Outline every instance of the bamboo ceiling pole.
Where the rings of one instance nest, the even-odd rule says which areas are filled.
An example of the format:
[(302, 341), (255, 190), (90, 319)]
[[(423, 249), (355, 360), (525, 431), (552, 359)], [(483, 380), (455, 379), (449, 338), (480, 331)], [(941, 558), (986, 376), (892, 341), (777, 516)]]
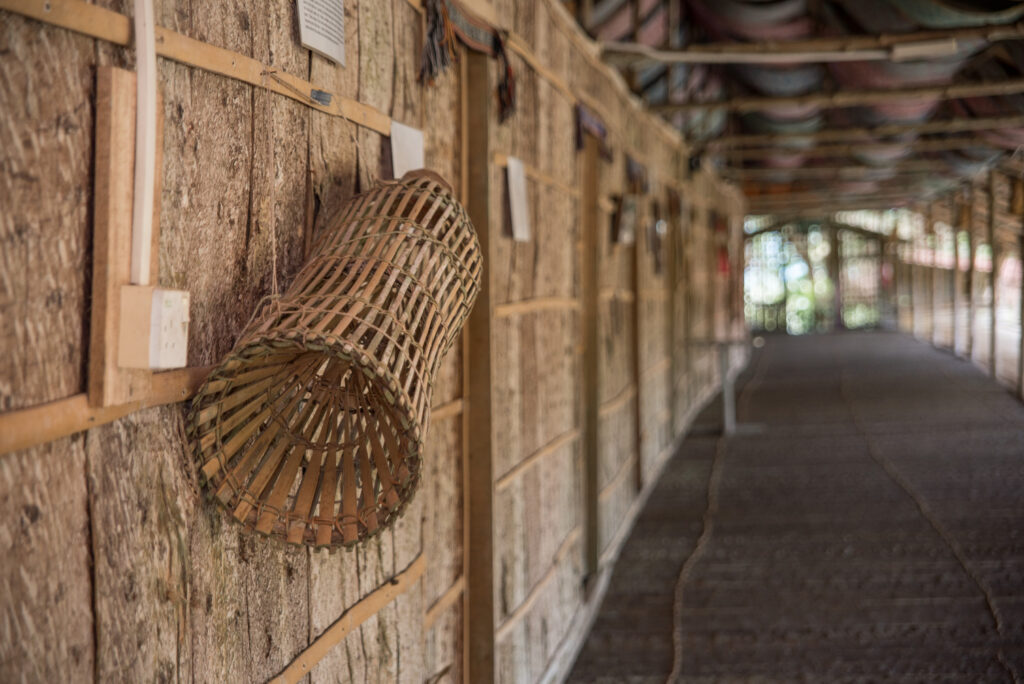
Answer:
[[(749, 149), (740, 148), (731, 152), (730, 158), (736, 157), (750, 160), (769, 159), (786, 153), (803, 155), (810, 157), (850, 156), (858, 153), (885, 149), (892, 146), (892, 143), (843, 143), (798, 149), (781, 145)], [(988, 143), (974, 136), (961, 136), (952, 138), (929, 140), (918, 140), (905, 145), (913, 152), (929, 152), (965, 149), (976, 146), (984, 146)]]
[(817, 180), (834, 179), (859, 179), (874, 175), (884, 182), (892, 178), (880, 175), (890, 172), (903, 176), (910, 174), (924, 174), (933, 175), (952, 172), (946, 163), (921, 160), (887, 167), (878, 167), (854, 164), (835, 166), (810, 166), (788, 169), (754, 168), (726, 168), (722, 170), (722, 175), (727, 178), (757, 180), (770, 179), (785, 176), (794, 179), (805, 179), (809, 178)]
[(986, 238), (989, 244), (991, 258), (990, 279), (990, 288), (991, 292), (990, 303), (990, 335), (989, 344), (990, 366), (990, 374), (992, 378), (996, 379), (997, 359), (996, 361), (997, 345), (997, 282), (998, 260), (998, 247), (995, 239), (996, 211), (995, 187), (997, 172), (991, 169), (988, 176), (987, 192), (988, 196), (988, 210)]
[(806, 95), (773, 97), (759, 96), (742, 96), (714, 102), (664, 103), (650, 106), (652, 110), (663, 113), (717, 110), (724, 109), (741, 113), (776, 107), (816, 105), (829, 108), (837, 108), (878, 104), (889, 102), (927, 98), (950, 99), (1015, 94), (1024, 92), (1024, 77), (995, 82), (967, 83), (943, 86), (931, 86), (899, 89), (843, 90), (825, 93), (811, 93)]
[(969, 197), (965, 199), (967, 218), (965, 228), (968, 233), (967, 251), (968, 263), (966, 286), (967, 312), (967, 324), (965, 348), (965, 355), (967, 359), (972, 359), (973, 353), (974, 331), (974, 321), (976, 310), (974, 296), (975, 260), (976, 256), (974, 234), (974, 211), (975, 195), (972, 184), (967, 186)]
[(953, 247), (953, 265), (951, 273), (951, 286), (949, 290), (951, 299), (952, 321), (951, 349), (955, 356), (957, 348), (957, 334), (959, 315), (959, 293), (958, 282), (960, 273), (959, 264), (959, 251), (958, 230), (959, 216), (958, 209), (957, 196), (955, 192), (949, 196), (950, 225), (952, 233)]
[[(965, 28), (940, 31), (925, 31), (901, 34), (855, 35), (786, 41), (734, 42), (721, 42), (690, 45), (686, 49), (668, 50), (657, 50), (641, 44), (611, 42), (602, 44), (602, 57), (610, 63), (627, 62), (638, 59), (668, 63), (738, 63), (759, 61), (764, 62), (773, 58), (789, 58), (790, 62), (826, 61), (828, 55), (835, 55), (835, 61), (845, 61), (871, 59), (898, 59), (905, 54), (898, 48), (903, 47), (915, 55), (934, 55), (948, 44), (958, 47), (956, 42), (979, 40), (991, 43), (1024, 37), (1024, 23), (1007, 25)], [(775, 63), (787, 63), (780, 60)]]
[(863, 142), (867, 139), (910, 134), (921, 135), (935, 133), (946, 133), (989, 130), (1024, 126), (1024, 114), (1011, 116), (960, 118), (937, 120), (918, 123), (888, 124), (866, 127), (836, 128), (826, 129), (812, 133), (792, 134), (777, 133), (759, 134), (740, 134), (724, 136), (708, 142), (708, 147), (763, 146), (790, 143), (795, 151), (799, 151), (797, 144), (805, 141), (820, 142)]

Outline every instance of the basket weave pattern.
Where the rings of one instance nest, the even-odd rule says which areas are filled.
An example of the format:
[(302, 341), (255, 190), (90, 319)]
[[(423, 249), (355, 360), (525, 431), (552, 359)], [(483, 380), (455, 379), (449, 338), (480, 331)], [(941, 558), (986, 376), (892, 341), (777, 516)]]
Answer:
[(247, 528), (291, 542), (317, 546), (352, 545), (384, 529), (400, 515), (419, 482), (424, 434), (428, 425), (433, 383), (444, 355), (456, 339), (476, 297), (482, 268), (481, 249), (469, 218), (443, 182), (431, 173), (416, 173), (353, 198), (318, 240), (310, 259), (281, 298), (267, 303), (244, 331), (231, 354), (216, 368), (193, 401), (188, 425), (201, 477), (212, 496)]

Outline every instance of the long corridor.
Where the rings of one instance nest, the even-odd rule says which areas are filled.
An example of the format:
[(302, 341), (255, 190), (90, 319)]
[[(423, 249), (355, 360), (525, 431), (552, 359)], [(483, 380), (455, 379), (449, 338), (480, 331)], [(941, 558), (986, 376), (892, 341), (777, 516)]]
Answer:
[[(569, 681), (579, 682), (862, 681), (940, 682), (1010, 682), (1024, 679), (1024, 406), (974, 366), (900, 333), (872, 332), (795, 338), (769, 337), (739, 382), (738, 417), (745, 430), (734, 438), (691, 437), (671, 461), (623, 549), (603, 605)], [(698, 425), (717, 421), (715, 405), (697, 420)]]

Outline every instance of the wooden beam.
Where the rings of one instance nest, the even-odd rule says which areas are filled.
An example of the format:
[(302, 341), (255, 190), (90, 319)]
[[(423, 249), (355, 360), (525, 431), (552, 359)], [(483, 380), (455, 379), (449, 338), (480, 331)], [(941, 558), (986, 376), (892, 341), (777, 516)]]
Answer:
[(274, 684), (296, 684), (308, 676), (316, 664), (320, 661), (349, 634), (370, 618), (376, 615), (393, 600), (410, 590), (421, 578), (427, 567), (427, 556), (421, 553), (410, 565), (381, 586), (343, 612), (336, 621), (322, 633), (285, 668), (280, 675), (270, 681)]
[[(747, 149), (739, 148), (730, 153), (730, 159), (758, 160), (771, 158), (787, 154), (800, 154), (810, 158), (850, 156), (875, 150), (883, 150), (902, 143), (866, 143), (862, 142), (827, 145), (799, 149), (780, 143), (762, 148)], [(913, 153), (958, 150), (987, 144), (984, 140), (973, 136), (960, 136), (951, 138), (919, 140), (904, 145)]]
[(976, 311), (975, 302), (975, 261), (976, 257), (974, 229), (974, 211), (975, 194), (973, 190), (973, 183), (968, 188), (969, 195), (966, 200), (967, 208), (967, 224), (965, 228), (968, 233), (967, 253), (968, 259), (968, 268), (966, 276), (967, 323), (965, 347), (965, 355), (966, 359), (972, 359), (974, 342), (974, 320)]
[[(602, 44), (602, 58), (608, 63), (616, 66), (634, 68), (654, 64), (674, 65), (681, 64), (754, 64), (789, 65), (816, 62), (828, 63), (862, 61), (907, 61), (909, 55), (922, 59), (956, 56), (960, 47), (954, 39), (937, 39), (915, 43), (903, 43), (888, 47), (844, 49), (825, 49), (802, 51), (785, 50), (752, 52), (746, 51), (732, 51), (704, 52), (697, 47), (673, 50), (659, 49), (634, 42), (611, 42)], [(1006, 38), (1020, 38), (1020, 33)]]
[(758, 213), (756, 209), (783, 209), (787, 207), (804, 208), (811, 206), (822, 206), (827, 207), (854, 204), (869, 205), (873, 207), (893, 207), (895, 202), (907, 202), (913, 200), (913, 195), (908, 192), (900, 192), (889, 194), (883, 194), (875, 192), (837, 196), (815, 192), (796, 194), (782, 195), (772, 201), (760, 200), (756, 198), (748, 198), (750, 202), (747, 213)]
[[(1024, 402), (1024, 279), (1022, 277), (1020, 287), (1020, 301), (1018, 314), (1021, 333), (1019, 340), (1018, 349), (1017, 386), (1017, 395), (1020, 400)], [(1024, 260), (1024, 231), (1018, 236), (1018, 257)], [(1024, 216), (1024, 214), (1018, 214), (1018, 218)]]
[(581, 363), (581, 397), (583, 434), (582, 447), (584, 482), (584, 506), (583, 517), (585, 533), (584, 566), (585, 590), (588, 594), (593, 591), (600, 570), (599, 507), (599, 431), (598, 382), (600, 359), (598, 289), (599, 234), (598, 199), (599, 190), (600, 142), (592, 134), (584, 133), (584, 148), (580, 160), (580, 213), (582, 248), (580, 255), (580, 291), (582, 296), (581, 329), (583, 348)]
[[(96, 75), (96, 115), (92, 297), (87, 388), (90, 404), (99, 407), (123, 405), (139, 399), (149, 390), (151, 371), (120, 368), (118, 343), (121, 324), (121, 288), (130, 283), (130, 265), (132, 249), (133, 175), (136, 142), (135, 129), (136, 73), (110, 66), (100, 66)], [(156, 256), (156, 250), (150, 249), (150, 257)], [(156, 274), (155, 265), (151, 263), (150, 270)]]
[(886, 182), (890, 181), (892, 177), (879, 177), (888, 172), (901, 176), (926, 174), (930, 176), (952, 173), (952, 169), (944, 162), (927, 160), (913, 160), (893, 164), (885, 167), (877, 167), (860, 164), (821, 166), (807, 166), (790, 169), (756, 168), (724, 168), (721, 173), (724, 177), (736, 179), (769, 179), (781, 177), (785, 175), (795, 179), (808, 178), (819, 181), (826, 180), (859, 179), (875, 176), (881, 181)]
[(636, 43), (602, 43), (602, 58), (613, 64), (629, 64), (638, 60), (677, 64), (724, 63), (767, 63), (786, 64), (821, 61), (895, 60), (933, 56), (941, 50), (956, 50), (958, 41), (982, 40), (989, 43), (1024, 38), (1024, 23), (1010, 25), (977, 27), (937, 31), (927, 31), (899, 34), (865, 35), (852, 35), (784, 41), (775, 40), (745, 43), (737, 42), (723, 42), (695, 44), (681, 50), (658, 50)]
[(986, 238), (988, 242), (991, 256), (990, 285), (991, 294), (990, 303), (990, 336), (989, 343), (990, 365), (990, 374), (992, 378), (996, 379), (997, 361), (996, 355), (997, 351), (997, 288), (998, 252), (997, 242), (995, 238), (996, 216), (997, 207), (995, 194), (996, 170), (991, 170), (988, 175), (987, 191), (988, 195), (988, 210)]
[(1013, 116), (958, 118), (928, 121), (919, 123), (887, 124), (865, 127), (830, 128), (811, 133), (789, 134), (785, 133), (743, 134), (724, 136), (708, 142), (708, 148), (775, 145), (791, 144), (794, 151), (799, 151), (798, 144), (802, 142), (867, 142), (874, 138), (880, 138), (910, 134), (925, 134), (991, 130), (1024, 126), (1024, 115)]
[(493, 299), (491, 292), (491, 236), (490, 134), (492, 81), (488, 56), (474, 52), (464, 54), (466, 63), (466, 80), (462, 85), (467, 97), (464, 142), (468, 150), (467, 212), (476, 227), (484, 260), (484, 273), (476, 304), (467, 321), (466, 349), (469, 380), (466, 407), (468, 434), (468, 490), (464, 493), (469, 523), (469, 545), (463, 552), (469, 554), (466, 603), (468, 612), (468, 633), (463, 636), (463, 647), (469, 650), (467, 681), (489, 684), (495, 680), (495, 632), (493, 559), (494, 536), (493, 505), (492, 375), (500, 370), (492, 368), (495, 344), (492, 337)]
[(936, 284), (937, 255), (938, 247), (938, 237), (935, 230), (934, 203), (930, 202), (926, 206), (926, 241), (930, 240), (931, 262), (927, 270), (928, 278), (928, 294), (931, 312), (930, 317), (930, 329), (929, 340), (933, 346), (938, 346), (936, 335), (937, 331), (936, 320), (937, 309)]
[(953, 247), (953, 267), (951, 275), (952, 284), (950, 291), (952, 314), (952, 330), (951, 351), (956, 355), (960, 299), (958, 283), (960, 271), (959, 264), (959, 242), (958, 238), (959, 210), (956, 193), (952, 193), (949, 198), (950, 223), (952, 231)]
[(663, 103), (650, 106), (653, 111), (664, 113), (718, 110), (723, 109), (740, 113), (779, 107), (816, 105), (825, 108), (838, 108), (869, 105), (926, 98), (945, 100), (970, 97), (981, 97), (1016, 94), (1024, 92), (1024, 78), (993, 82), (969, 83), (941, 86), (931, 86), (896, 89), (848, 90), (792, 96), (741, 96), (715, 102)]
[(103, 407), (92, 406), (84, 393), (67, 398), (23, 409), (0, 413), (0, 455), (46, 443), (114, 421), (132, 413), (146, 408), (184, 401), (192, 396), (213, 367), (195, 367), (180, 370), (152, 373), (150, 377), (151, 383), (145, 395), (130, 403)]

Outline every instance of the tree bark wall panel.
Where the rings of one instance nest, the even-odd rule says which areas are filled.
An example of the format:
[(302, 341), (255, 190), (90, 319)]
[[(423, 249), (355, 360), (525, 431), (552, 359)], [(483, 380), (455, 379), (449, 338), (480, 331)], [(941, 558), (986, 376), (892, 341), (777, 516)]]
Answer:
[(0, 363), (0, 410), (12, 410), (76, 394), (84, 389), (86, 303), (90, 292), (91, 169), (93, 161), (94, 40), (8, 14), (0, 30), (0, 111), (4, 112), (5, 124), (0, 130), (0, 149), (4, 150), (0, 170), (0, 195), (4, 209), (0, 213), (0, 311), (3, 359)]
[(502, 238), (495, 241), (492, 267), (499, 276), (494, 284), (493, 296), (495, 304), (500, 305), (538, 298), (572, 299), (576, 297), (579, 285), (576, 269), (578, 225), (576, 214), (576, 200), (559, 189), (528, 178), (527, 184), (532, 234), (529, 241), (518, 242), (509, 238), (510, 224), (502, 225)]
[[(94, 40), (7, 14), (0, 26), (0, 109), (6, 118), (0, 132), (0, 309), (3, 359), (0, 363), (0, 411), (20, 409), (84, 391), (90, 266), (91, 186), (95, 49)], [(95, 653), (89, 518), (89, 491), (84, 434), (75, 436), (6, 455), (0, 461), (0, 512), (4, 521), (0, 533), (0, 594), (6, 598), (0, 621), (0, 681), (80, 681), (93, 676)]]
[(582, 543), (577, 535), (567, 540), (565, 552), (551, 568), (551, 572), (537, 589), (536, 597), (531, 601), (525, 613), (517, 615), (515, 623), (504, 630), (499, 629), (496, 646), (496, 681), (502, 683), (539, 681), (555, 651), (565, 638), (577, 608), (582, 601), (582, 587), (580, 579), (582, 571)]
[(689, 219), (689, 199), (685, 194), (681, 199), (681, 216), (674, 220), (670, 220), (669, 230), (673, 233), (669, 242), (670, 252), (666, 258), (674, 260), (675, 281), (669, 285), (673, 290), (673, 300), (675, 327), (671, 344), (674, 363), (674, 376), (672, 380), (675, 392), (675, 402), (672, 408), (673, 414), (673, 434), (679, 434), (685, 429), (687, 418), (692, 406), (689, 368), (692, 349), (689, 319), (691, 312), (691, 289), (692, 267), (690, 263), (691, 225)]
[[(104, 681), (122, 678), (140, 680), (155, 676), (169, 681), (176, 676), (190, 677), (192, 653), (189, 624), (190, 571), (188, 518), (198, 503), (193, 479), (184, 476), (181, 414), (175, 406), (150, 409), (87, 432), (86, 445), (94, 571), (97, 649), (96, 673)], [(133, 451), (133, 444), (147, 444), (148, 455), (142, 459)]]
[(622, 297), (621, 294), (607, 293), (609, 295), (599, 298), (598, 318), (600, 371), (598, 403), (599, 407), (615, 401), (625, 393), (630, 391), (634, 383), (632, 323), (635, 303), (632, 299)]
[(611, 478), (599, 491), (598, 539), (600, 552), (605, 553), (621, 530), (629, 510), (637, 494), (635, 455), (632, 454), (618, 463), (618, 470), (612, 474)]
[(0, 461), (0, 486), (6, 494), (0, 498), (0, 513), (4, 522), (0, 529), (0, 596), (4, 597), (3, 613), (0, 617), (0, 680), (7, 682), (47, 682), (88, 681), (93, 677), (95, 658), (89, 519), (89, 495), (86, 474), (85, 436), (80, 434), (37, 447), (5, 455)]
[(440, 684), (455, 684), (466, 681), (463, 670), (462, 650), (463, 644), (462, 630), (463, 622), (463, 602), (459, 598), (439, 617), (431, 628), (424, 633), (424, 653), (423, 680)]
[(598, 490), (601, 491), (608, 487), (614, 478), (635, 453), (637, 428), (636, 423), (637, 410), (635, 397), (631, 396), (624, 401), (599, 414), (598, 439)]
[(495, 597), (499, 627), (520, 609), (558, 560), (557, 552), (578, 527), (579, 520), (581, 476), (578, 460), (578, 446), (574, 440), (533, 463), (512, 480), (497, 487), (495, 495), (495, 515), (497, 530), (495, 541)]
[(463, 510), (462, 425), (461, 414), (434, 421), (427, 435), (423, 467), (423, 476), (419, 499), (423, 499), (422, 523), (423, 547), (428, 550), (430, 562), (424, 576), (424, 601), (430, 607), (462, 576), (463, 556), (462, 550), (463, 528)]
[(577, 424), (576, 402), (578, 366), (575, 341), (578, 335), (578, 314), (570, 310), (542, 310), (494, 320), (496, 367), (502, 370), (494, 385), (494, 404), (495, 476), (499, 478), (521, 462), (557, 438), (574, 429)]

